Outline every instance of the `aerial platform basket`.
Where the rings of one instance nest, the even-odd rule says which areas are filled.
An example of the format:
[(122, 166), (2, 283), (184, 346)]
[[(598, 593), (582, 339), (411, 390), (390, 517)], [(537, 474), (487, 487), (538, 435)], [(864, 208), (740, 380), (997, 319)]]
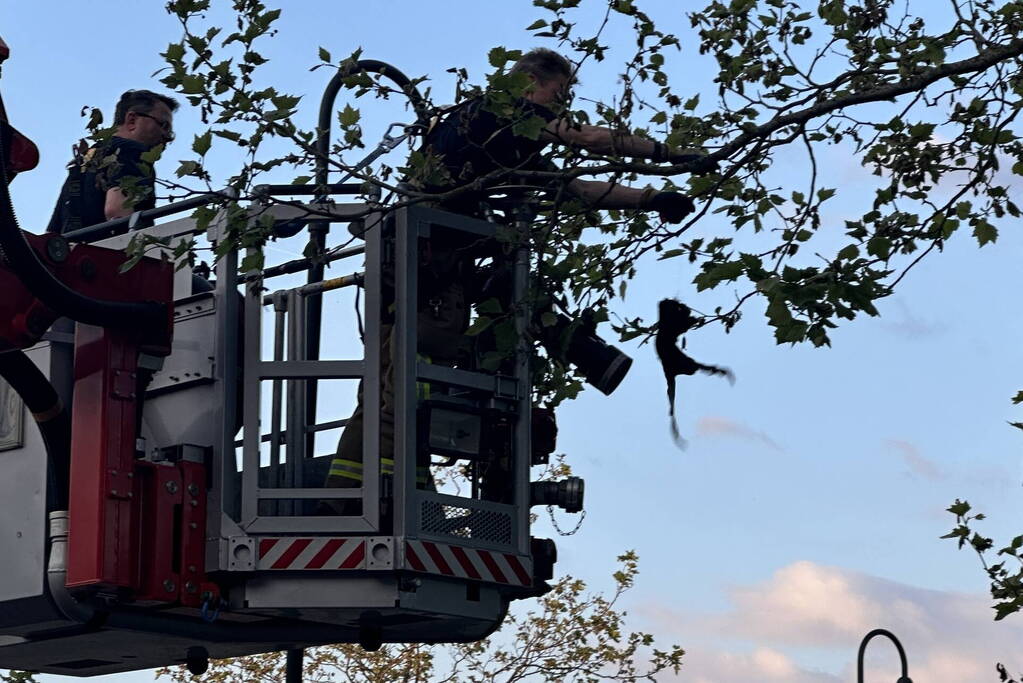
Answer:
[[(251, 221), (269, 213), (279, 225), (292, 219), (351, 224), (363, 239), (357, 246), (323, 252), (322, 263), (364, 256), (364, 269), (350, 276), (295, 283), (298, 261), (247, 274), (237, 272), (241, 253), (232, 250), (218, 261), (212, 283), (156, 259), (144, 259), (145, 284), (130, 292), (100, 256), (122, 253), (130, 234), (69, 247), (57, 236), (31, 237), (32, 249), (51, 272), (62, 272), (52, 255), (97, 261), (106, 299), (166, 299), (174, 320), (167, 348), (137, 328), (58, 325), (26, 352), (73, 408), (69, 506), (59, 507), (46, 445), (35, 427), (26, 424), (22, 446), (0, 453), (0, 539), (0, 667), (84, 677), (186, 662), (201, 670), (204, 660), (332, 643), (461, 642), (481, 639), (499, 627), (511, 601), (543, 593), (555, 561), (553, 543), (530, 536), (532, 450), (529, 351), (524, 340), (500, 374), (428, 364), (416, 354), (419, 243), (439, 229), (481, 240), (493, 239), (495, 224), (413, 205), (387, 214), (376, 201), (274, 203), (269, 195), (312, 193), (292, 186), (268, 188), (266, 200), (247, 207)], [(332, 453), (315, 453), (315, 433), (344, 426), (344, 419), (318, 422), (309, 404), (310, 385), (317, 385), (322, 406), (327, 380), (361, 381), (364, 394), (363, 484), (355, 488), (323, 488)], [(349, 286), (361, 287), (364, 299), (364, 355), (353, 359), (310, 358), (308, 302)], [(379, 452), (382, 335), (392, 323), (380, 320), (391, 286), (386, 273), (393, 272), (394, 453)], [(447, 465), (461, 464), (468, 480), (460, 493), (436, 491), (416, 479), (425, 452), (443, 456)], [(527, 327), (528, 253), (520, 246), (512, 259), (515, 325), (521, 334)], [(179, 218), (144, 229), (171, 244), (196, 235), (192, 218)], [(180, 214), (202, 201), (189, 199), (121, 222)], [(205, 233), (213, 245), (226, 239), (227, 221), (221, 215)], [(353, 314), (325, 325), (324, 335), (357, 328)], [(87, 229), (78, 238), (117, 232), (116, 222)], [(328, 513), (322, 501), (340, 501), (343, 515)], [(422, 382), (435, 388), (427, 402), (416, 393)], [(500, 456), (501, 468), (482, 467)]]

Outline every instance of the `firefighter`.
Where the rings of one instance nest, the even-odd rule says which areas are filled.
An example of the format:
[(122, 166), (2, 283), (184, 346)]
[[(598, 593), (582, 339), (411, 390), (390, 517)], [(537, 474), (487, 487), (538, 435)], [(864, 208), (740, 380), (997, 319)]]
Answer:
[[(515, 171), (551, 170), (551, 164), (541, 154), (551, 144), (567, 145), (596, 153), (679, 163), (696, 162), (698, 172), (715, 170), (714, 163), (699, 164), (702, 155), (603, 127), (573, 124), (563, 115), (574, 79), (574, 66), (565, 57), (551, 50), (539, 48), (522, 55), (509, 72), (525, 74), (531, 82), (523, 97), (514, 103), (514, 114), (505, 118), (487, 110), (485, 97), (472, 99), (449, 112), (427, 133), (424, 149), (426, 157), (442, 164), (447, 180), (411, 183), (421, 191), (437, 195), (439, 209), (481, 218), (488, 187), (504, 184)], [(468, 353), (466, 331), (476, 275), (473, 261), (480, 256), (477, 245), (465, 245), (458, 236), (433, 227), (428, 250), (420, 255), (419, 310), (417, 317), (419, 354), (430, 362), (456, 366)], [(691, 199), (677, 192), (659, 192), (602, 181), (574, 179), (564, 188), (593, 209), (628, 209), (656, 211), (664, 222), (679, 223), (695, 209)], [(358, 487), (362, 485), (362, 398), (344, 429), (326, 483), (327, 487)], [(394, 399), (391, 366), (391, 326), (382, 325), (380, 444), (382, 474), (393, 473)], [(517, 124), (535, 123), (538, 116), (544, 124), (536, 138), (516, 133)], [(341, 514), (357, 514), (357, 501), (333, 501), (327, 505)], [(416, 475), (420, 486), (430, 486), (427, 463), (419, 462)]]
[(159, 145), (173, 141), (173, 113), (179, 106), (171, 97), (145, 90), (129, 90), (121, 95), (115, 109), (114, 122), (116, 129), (112, 137), (90, 148), (82, 155), (77, 155), (68, 166), (69, 171), (46, 231), (62, 234), (155, 207), (155, 174), (153, 166), (142, 159), (142, 154)]

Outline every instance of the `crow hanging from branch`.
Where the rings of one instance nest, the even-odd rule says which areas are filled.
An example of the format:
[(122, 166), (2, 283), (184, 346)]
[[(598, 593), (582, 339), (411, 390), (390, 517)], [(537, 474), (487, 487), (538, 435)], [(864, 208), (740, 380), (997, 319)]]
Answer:
[(697, 321), (689, 307), (683, 303), (673, 299), (664, 299), (659, 304), (659, 320), (655, 340), (655, 348), (663, 369), (667, 384), (671, 433), (679, 447), (685, 448), (685, 440), (680, 436), (674, 409), (676, 389), (676, 376), (681, 375), (692, 375), (699, 371), (715, 375), (723, 375), (734, 384), (734, 374), (727, 368), (699, 363), (682, 351), (678, 344), (678, 338), (694, 326)]

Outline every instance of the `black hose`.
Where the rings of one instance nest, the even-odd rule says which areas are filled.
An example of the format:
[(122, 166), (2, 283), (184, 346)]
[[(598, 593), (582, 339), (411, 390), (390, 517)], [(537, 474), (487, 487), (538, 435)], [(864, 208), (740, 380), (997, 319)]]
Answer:
[[(378, 74), (394, 82), (409, 99), (417, 118), (417, 123), (425, 130), (429, 123), (429, 112), (425, 99), (405, 74), (391, 65), (378, 60), (357, 60), (338, 70), (326, 87), (320, 104), (314, 184), (317, 188), (328, 185), (328, 157), (330, 150), (330, 134), (336, 99), (345, 79), (361, 72)], [(324, 276), (324, 263), (318, 259), (324, 253), (329, 223), (325, 221), (309, 221), (310, 242), (306, 252), (312, 254), (314, 260), (308, 270), (308, 283), (320, 282)], [(319, 359), (322, 318), (322, 297), (310, 297), (306, 303), (307, 332), (305, 358), (309, 360)], [(311, 414), (316, 415), (317, 381), (306, 382), (306, 405)], [(310, 433), (307, 437), (307, 447), (311, 453), (315, 443), (315, 435)], [(323, 201), (327, 197), (317, 196), (316, 201)]]
[(387, 63), (377, 60), (358, 60), (337, 71), (328, 84), (321, 99), (318, 124), (318, 137), (316, 143), (316, 153), (315, 185), (322, 186), (327, 184), (328, 165), (327, 161), (330, 150), (330, 132), (337, 95), (345, 79), (361, 72), (376, 73), (394, 82), (408, 97), (417, 117), (417, 123), (425, 128), (429, 122), (429, 111), (425, 99), (404, 73)]
[(25, 238), (19, 227), (10, 197), (6, 164), (7, 152), (0, 138), (0, 254), (4, 259), (7, 267), (16, 274), (33, 296), (55, 311), (80, 322), (105, 327), (134, 327), (144, 326), (151, 329), (165, 329), (167, 322), (167, 310), (164, 305), (153, 302), (113, 302), (87, 297), (69, 288), (47, 270)]
[(0, 354), (0, 375), (18, 395), (32, 414), (42, 436), (50, 463), (51, 480), (47, 500), (47, 511), (67, 510), (70, 481), (71, 420), (67, 410), (54, 388), (47, 378), (22, 350), (10, 350)]

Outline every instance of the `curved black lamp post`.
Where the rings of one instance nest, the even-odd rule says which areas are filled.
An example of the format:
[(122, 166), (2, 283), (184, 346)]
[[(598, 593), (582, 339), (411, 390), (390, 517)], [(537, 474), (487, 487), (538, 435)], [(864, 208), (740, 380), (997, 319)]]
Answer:
[(908, 666), (905, 651), (902, 645), (893, 633), (885, 629), (874, 629), (867, 634), (863, 639), (859, 647), (857, 662), (857, 683), (864, 683), (864, 655), (866, 647), (869, 641), (876, 636), (881, 635), (885, 636), (893, 642), (898, 652), (901, 664), (901, 675), (896, 683), (913, 683), (908, 674)]

